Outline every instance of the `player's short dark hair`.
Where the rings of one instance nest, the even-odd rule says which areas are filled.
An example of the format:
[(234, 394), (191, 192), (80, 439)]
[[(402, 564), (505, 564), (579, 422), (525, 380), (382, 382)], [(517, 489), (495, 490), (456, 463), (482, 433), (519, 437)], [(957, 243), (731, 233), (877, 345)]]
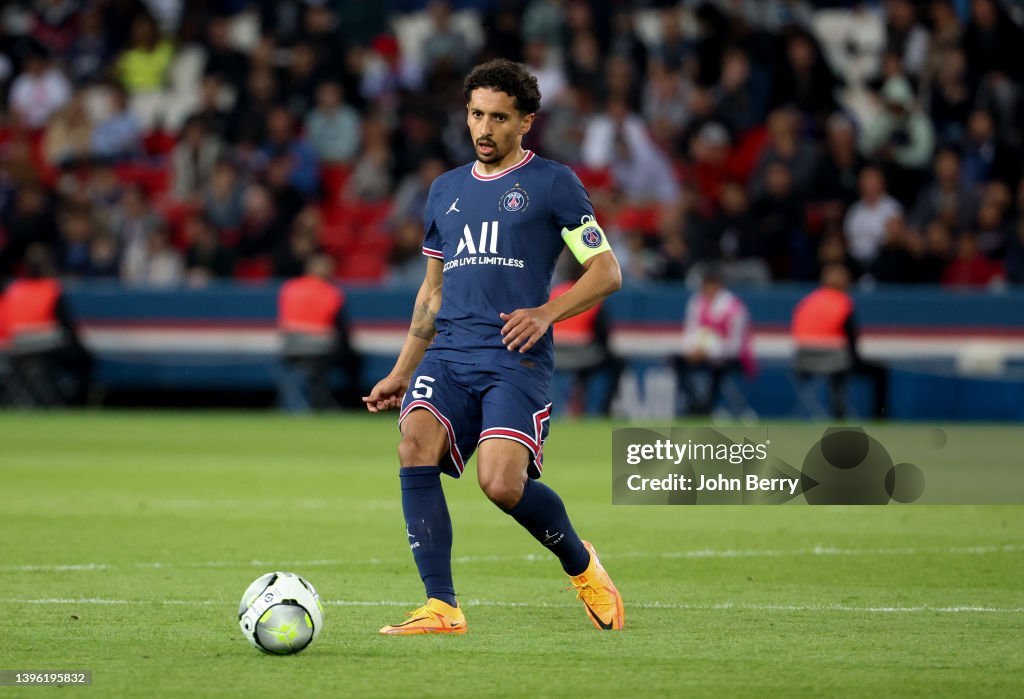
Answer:
[(539, 112), (541, 96), (536, 77), (533, 76), (523, 64), (500, 58), (475, 66), (464, 81), (464, 95), (468, 104), (473, 90), (480, 88), (486, 88), (507, 93), (513, 100), (516, 108), (523, 115)]

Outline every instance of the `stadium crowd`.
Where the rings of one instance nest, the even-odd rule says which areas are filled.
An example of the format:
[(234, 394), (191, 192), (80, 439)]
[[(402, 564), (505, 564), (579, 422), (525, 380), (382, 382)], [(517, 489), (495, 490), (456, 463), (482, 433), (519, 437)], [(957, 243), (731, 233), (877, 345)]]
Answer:
[(319, 251), (334, 256), (341, 279), (419, 283), (423, 275), (421, 214), (430, 182), (447, 168), (472, 159), (460, 79), (475, 62), (498, 56), (524, 61), (538, 77), (544, 104), (526, 146), (573, 166), (588, 189), (629, 279), (681, 280), (708, 259), (717, 262), (729, 281), (815, 280), (825, 264), (841, 262), (861, 281), (979, 285), (1024, 282), (1024, 61), (1019, 60), (1024, 4), (991, 0), (844, 2), (725, 0), (717, 2), (518, 0), (352, 2), (340, 0), (15, 0), (0, 9), (0, 279), (24, 272), (27, 258), (49, 254), (64, 278), (119, 278), (127, 284), (166, 287), (223, 278), (292, 277)]

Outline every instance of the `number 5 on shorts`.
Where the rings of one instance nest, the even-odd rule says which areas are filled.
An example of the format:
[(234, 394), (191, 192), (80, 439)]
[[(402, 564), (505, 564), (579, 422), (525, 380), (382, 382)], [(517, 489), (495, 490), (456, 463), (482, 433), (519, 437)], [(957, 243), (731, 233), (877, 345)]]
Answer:
[(417, 399), (428, 399), (432, 396), (433, 390), (431, 385), (435, 380), (433, 377), (422, 375), (417, 377), (412, 394), (413, 397)]

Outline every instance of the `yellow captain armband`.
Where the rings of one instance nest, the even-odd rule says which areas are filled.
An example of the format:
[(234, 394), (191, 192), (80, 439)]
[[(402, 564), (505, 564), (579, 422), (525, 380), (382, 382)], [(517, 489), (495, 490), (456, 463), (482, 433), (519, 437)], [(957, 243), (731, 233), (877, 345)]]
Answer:
[(563, 227), (561, 231), (562, 238), (577, 260), (581, 264), (600, 253), (611, 250), (606, 236), (595, 220), (591, 219), (571, 230)]

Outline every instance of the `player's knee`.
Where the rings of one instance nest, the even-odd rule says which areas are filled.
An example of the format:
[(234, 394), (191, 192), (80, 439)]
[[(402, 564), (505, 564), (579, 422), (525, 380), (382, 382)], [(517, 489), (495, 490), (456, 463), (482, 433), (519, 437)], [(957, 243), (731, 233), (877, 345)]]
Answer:
[(525, 476), (507, 471), (498, 470), (488, 473), (481, 473), (479, 479), (480, 487), (485, 494), (494, 504), (503, 509), (508, 510), (514, 507), (519, 501), (522, 496), (525, 483)]
[(441, 457), (440, 449), (434, 440), (424, 439), (422, 435), (414, 433), (409, 433), (403, 435), (398, 447), (398, 453), (401, 466), (406, 467), (411, 466), (434, 465), (438, 464)]

